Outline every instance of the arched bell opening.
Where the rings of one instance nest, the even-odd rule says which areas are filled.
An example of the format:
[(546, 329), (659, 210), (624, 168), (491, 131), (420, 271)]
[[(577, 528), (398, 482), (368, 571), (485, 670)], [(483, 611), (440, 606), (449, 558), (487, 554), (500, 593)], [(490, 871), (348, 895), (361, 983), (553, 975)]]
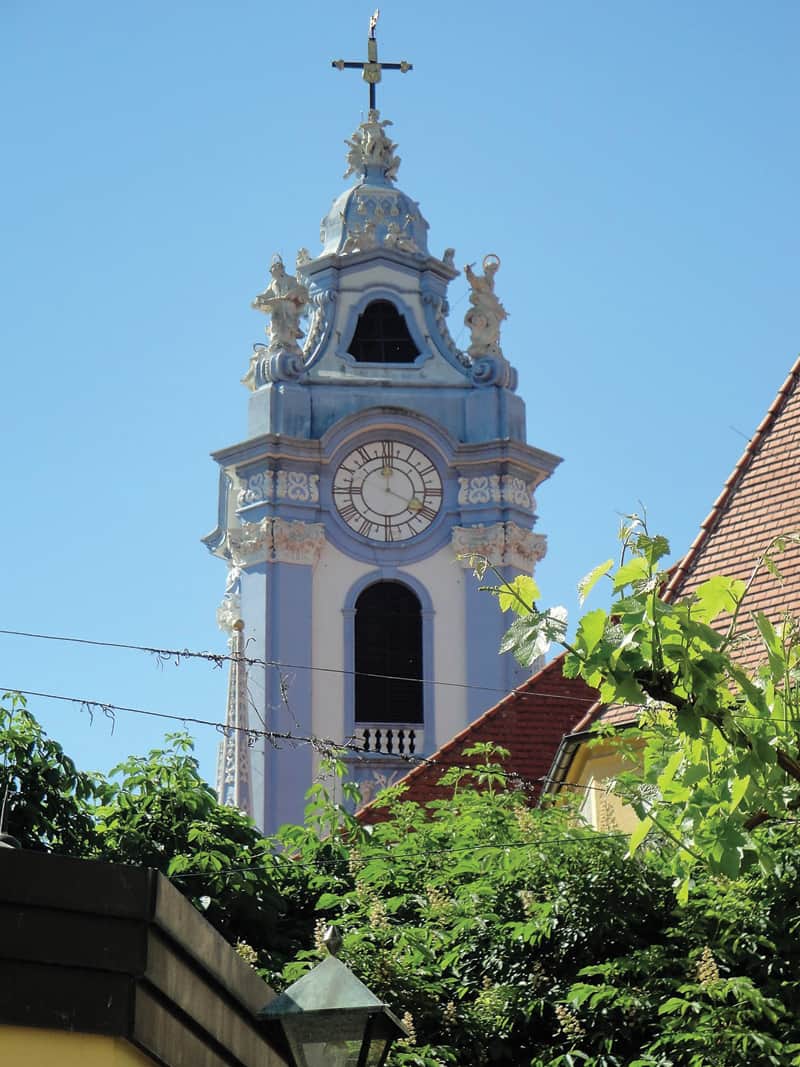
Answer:
[(410, 364), (416, 360), (420, 352), (411, 336), (405, 318), (391, 301), (383, 299), (371, 301), (358, 318), (355, 330), (347, 352), (359, 363), (375, 363)]

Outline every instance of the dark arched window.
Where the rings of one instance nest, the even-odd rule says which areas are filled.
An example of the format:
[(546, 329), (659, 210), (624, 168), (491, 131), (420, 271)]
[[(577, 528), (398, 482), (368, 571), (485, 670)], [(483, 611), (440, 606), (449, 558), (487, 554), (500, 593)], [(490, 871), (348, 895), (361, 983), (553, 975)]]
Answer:
[(422, 653), (422, 617), (420, 601), (412, 591), (398, 582), (387, 581), (374, 584), (363, 591), (355, 603), (355, 722), (421, 724), (423, 720)]
[(382, 363), (412, 363), (420, 353), (411, 337), (404, 317), (390, 300), (375, 300), (368, 305), (358, 319), (356, 327), (348, 352), (359, 362)]

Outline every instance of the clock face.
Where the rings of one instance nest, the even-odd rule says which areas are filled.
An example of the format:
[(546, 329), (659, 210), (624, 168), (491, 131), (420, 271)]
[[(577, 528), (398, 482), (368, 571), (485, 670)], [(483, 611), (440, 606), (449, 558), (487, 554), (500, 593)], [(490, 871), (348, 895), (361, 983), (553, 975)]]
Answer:
[(410, 539), (427, 529), (440, 511), (442, 500), (442, 483), (437, 468), (425, 453), (407, 443), (385, 439), (365, 443), (350, 452), (338, 466), (333, 479), (333, 498), (339, 515), (353, 531), (371, 540), (385, 543)]

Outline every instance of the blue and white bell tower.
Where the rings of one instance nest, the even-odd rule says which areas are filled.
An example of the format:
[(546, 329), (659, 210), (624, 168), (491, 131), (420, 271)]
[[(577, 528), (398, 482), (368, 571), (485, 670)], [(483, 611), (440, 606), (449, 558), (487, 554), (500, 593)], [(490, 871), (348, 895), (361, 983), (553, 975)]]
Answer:
[[(385, 121), (374, 108), (348, 142), (347, 174), (355, 179), (322, 221), (320, 254), (313, 258), (301, 248), (293, 276), (276, 255), (269, 284), (253, 305), (270, 316), (267, 344), (257, 346), (243, 381), (250, 391), (247, 439), (213, 455), (221, 470), (218, 528), (204, 540), (213, 553), (228, 561), (228, 583), (218, 619), (237, 643), (230, 723), (287, 734), (352, 742), (364, 750), (351, 761), (352, 773), (367, 793), (409, 769), (402, 756), (430, 754), (528, 675), (497, 650), (505, 622), (472, 575), (466, 555), (479, 552), (511, 574), (532, 571), (545, 551), (545, 538), (535, 530), (535, 488), (553, 472), (559, 458), (526, 444), (524, 401), (515, 393), (516, 374), (500, 349), (500, 329), (505, 312), (493, 289), (499, 259), (486, 255), (481, 273), (465, 268), (470, 288), (469, 349), (460, 352), (447, 329), (447, 287), (458, 276), (451, 248), (439, 258), (428, 251), (427, 225), (416, 202), (395, 186), (399, 161)], [(233, 736), (222, 744), (220, 787), (224, 800), (246, 805), (264, 831), (302, 819), (304, 794), (315, 776), (320, 748), (301, 741), (257, 742), (233, 755)], [(264, 663), (247, 669), (248, 707), (242, 700), (241, 652)]]

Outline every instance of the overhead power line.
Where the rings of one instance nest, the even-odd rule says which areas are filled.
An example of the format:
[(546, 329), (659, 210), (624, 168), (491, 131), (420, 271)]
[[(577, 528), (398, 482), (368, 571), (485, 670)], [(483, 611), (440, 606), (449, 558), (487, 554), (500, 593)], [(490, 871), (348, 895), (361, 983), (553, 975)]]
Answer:
[[(227, 654), (185, 649), (170, 649), (139, 645), (130, 643), (105, 641), (68, 636), (4, 629), (0, 629), (0, 636), (11, 636), (105, 648), (137, 651), (156, 656), (162, 663), (173, 662), (178, 664), (185, 659), (200, 659), (221, 668), (226, 662), (243, 662), (248, 665), (281, 670), (301, 670), (326, 674), (387, 680), (408, 681), (406, 676), (387, 675), (308, 664), (300, 664), (245, 656), (237, 657)], [(596, 698), (575, 696), (538, 690), (535, 694), (527, 693), (523, 686), (509, 690), (469, 683), (426, 678), (418, 680), (424, 685), (439, 686), (498, 694), (505, 696), (513, 695), (529, 700), (545, 697), (549, 699), (591, 705), (596, 702)]]
[[(391, 753), (365, 749), (363, 745), (354, 740), (337, 741), (313, 735), (305, 735), (284, 731), (234, 726), (215, 720), (114, 704), (87, 698), (81, 698), (60, 694), (21, 689), (11, 686), (0, 686), (0, 692), (13, 692), (28, 697), (58, 701), (73, 704), (92, 715), (100, 713), (113, 720), (117, 712), (139, 715), (183, 724), (211, 727), (224, 736), (239, 733), (246, 735), (252, 745), (262, 738), (277, 748), (284, 742), (290, 744), (308, 744), (323, 753), (333, 753), (344, 750), (364, 762), (373, 761), (375, 757), (407, 763), (412, 766), (424, 766), (475, 771), (475, 764), (466, 764), (408, 753)], [(517, 772), (498, 769), (495, 773), (517, 786), (530, 789), (537, 788), (546, 780), (546, 776), (535, 780), (527, 778)]]

